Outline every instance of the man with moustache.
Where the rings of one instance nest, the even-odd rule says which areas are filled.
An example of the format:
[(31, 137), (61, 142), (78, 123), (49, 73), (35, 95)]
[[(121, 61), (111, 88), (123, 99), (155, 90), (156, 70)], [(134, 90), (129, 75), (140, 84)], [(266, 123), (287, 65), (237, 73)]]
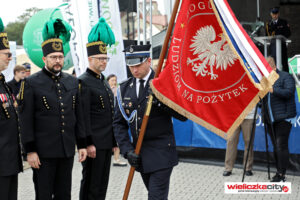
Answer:
[(5, 81), (5, 77), (1, 72), (5, 70), (9, 63), (12, 58), (12, 54), (9, 49), (9, 45), (7, 35), (4, 31), (4, 26), (0, 17), (0, 131), (1, 129), (0, 138), (0, 159), (1, 157), (0, 166), (0, 200), (17, 200), (18, 177), (18, 173), (23, 170), (22, 163), (20, 147), (19, 132), (18, 115), (16, 109), (16, 105), (15, 100), (10, 89)]
[[(79, 84), (77, 79), (70, 75), (62, 72), (64, 61), (63, 41), (69, 42), (71, 26), (59, 19), (53, 19), (46, 23), (43, 32), (44, 41), (42, 44), (44, 67), (42, 70), (25, 79), (25, 83), (21, 89), (20, 94), (21, 108), (22, 140), (28, 162), (33, 170), (33, 180), (35, 185), (36, 199), (41, 200), (71, 200), (71, 184), (72, 170), (76, 144), (79, 154), (79, 162), (83, 162), (87, 156), (86, 147), (86, 138), (84, 129), (82, 108), (80, 102)], [(54, 33), (48, 32), (55, 29)]]
[[(105, 69), (109, 60), (107, 53), (107, 45), (111, 45), (115, 43), (114, 35), (103, 17), (99, 21), (94, 27), (89, 34), (89, 42), (87, 45), (87, 49), (89, 66), (85, 73), (80, 76), (79, 78), (81, 85), (81, 94), (83, 102), (85, 124), (87, 136), (88, 134), (87, 147), (88, 157), (86, 161), (82, 163), (83, 167), (80, 194), (80, 200), (104, 200), (105, 198), (108, 184), (112, 153), (112, 148), (117, 146), (115, 142), (112, 125), (114, 113), (114, 96), (107, 81), (102, 73)], [(94, 33), (100, 33), (95, 36)]]

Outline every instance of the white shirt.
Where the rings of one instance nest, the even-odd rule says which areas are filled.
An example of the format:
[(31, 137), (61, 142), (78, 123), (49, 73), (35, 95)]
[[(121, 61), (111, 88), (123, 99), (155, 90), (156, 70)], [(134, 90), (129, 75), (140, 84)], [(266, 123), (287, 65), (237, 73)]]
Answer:
[(276, 24), (277, 24), (278, 20), (277, 18), (276, 20), (272, 20), (273, 23)]
[[(145, 79), (144, 84), (144, 89), (145, 87), (147, 82), (151, 74), (152, 70), (150, 69), (148, 73), (143, 79), (144, 81)], [(137, 98), (139, 95), (139, 89), (140, 83), (140, 79), (136, 78), (136, 88)]]

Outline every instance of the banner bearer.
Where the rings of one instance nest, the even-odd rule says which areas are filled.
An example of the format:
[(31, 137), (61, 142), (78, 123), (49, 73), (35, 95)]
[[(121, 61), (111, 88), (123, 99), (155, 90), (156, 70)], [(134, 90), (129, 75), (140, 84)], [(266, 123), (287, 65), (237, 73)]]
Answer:
[[(147, 101), (149, 94), (149, 81), (154, 78), (154, 71), (150, 68), (151, 64), (150, 51), (150, 45), (138, 45), (134, 46), (130, 46), (124, 50), (125, 52), (126, 62), (129, 67), (133, 77), (121, 83), (118, 89), (116, 111), (113, 126), (116, 139), (123, 155), (136, 170), (140, 172), (144, 183), (148, 191), (148, 200), (161, 199), (166, 200), (168, 196), (170, 177), (174, 166), (178, 164), (178, 159), (176, 149), (176, 145), (173, 130), (172, 116), (182, 121), (187, 120), (185, 118), (158, 101), (157, 99), (154, 100), (143, 142), (140, 155), (135, 154), (134, 150), (136, 145), (146, 107)], [(132, 140), (128, 134), (128, 129), (130, 129)]]

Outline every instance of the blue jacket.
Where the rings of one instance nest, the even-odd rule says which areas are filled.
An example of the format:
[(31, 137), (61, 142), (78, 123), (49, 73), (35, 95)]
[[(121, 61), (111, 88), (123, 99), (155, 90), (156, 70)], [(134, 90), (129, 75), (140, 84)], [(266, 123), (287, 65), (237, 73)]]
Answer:
[(296, 116), (296, 112), (295, 93), (295, 82), (292, 76), (288, 73), (283, 71), (279, 71), (277, 70), (278, 75), (279, 73), (279, 78), (275, 83), (273, 86), (273, 93), (271, 93), (271, 106), (274, 119), (275, 123), (277, 121), (281, 121), (287, 119), (292, 118)]

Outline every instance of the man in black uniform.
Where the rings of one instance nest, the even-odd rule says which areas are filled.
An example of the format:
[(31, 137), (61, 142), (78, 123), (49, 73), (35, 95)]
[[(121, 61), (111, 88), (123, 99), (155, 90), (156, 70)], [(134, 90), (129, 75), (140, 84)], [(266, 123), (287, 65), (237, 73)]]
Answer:
[[(269, 36), (282, 35), (286, 37), (286, 38), (290, 37), (291, 34), (290, 27), (287, 21), (283, 19), (279, 18), (279, 7), (275, 7), (270, 10), (270, 14), (272, 19), (267, 22), (266, 25), (266, 35)], [(282, 64), (283, 68), (282, 70), (287, 72), (289, 71), (288, 67), (288, 63), (287, 48), (286, 44), (283, 40), (281, 43), (282, 49)], [(276, 61), (276, 40), (274, 39), (275, 40), (271, 40), (270, 49), (270, 54)], [(279, 65), (278, 63), (275, 64)]]
[(0, 159), (1, 157), (0, 166), (0, 200), (17, 200), (18, 174), (19, 172), (23, 171), (22, 164), (20, 148), (18, 117), (15, 106), (16, 106), (15, 99), (5, 80), (4, 76), (1, 72), (6, 69), (8, 65), (12, 55), (9, 49), (9, 45), (7, 35), (4, 31), (4, 26), (0, 17), (0, 130)]
[[(96, 37), (92, 37), (94, 33), (94, 28), (90, 33), (89, 38), (94, 38), (89, 40), (87, 47), (89, 66), (86, 72), (82, 75), (79, 78), (81, 85), (81, 94), (83, 102), (85, 125), (88, 137), (87, 141), (88, 145), (87, 149), (88, 157), (86, 161), (82, 163), (83, 167), (82, 173), (83, 177), (81, 183), (80, 196), (80, 200), (104, 200), (105, 198), (108, 184), (112, 152), (112, 148), (116, 146), (112, 126), (114, 111), (114, 96), (102, 72), (104, 71), (109, 60), (107, 53), (106, 45), (111, 45), (115, 43), (114, 39), (112, 42), (109, 38), (114, 38), (113, 32), (106, 30), (108, 29), (99, 30), (100, 36), (99, 33)], [(95, 25), (96, 29), (104, 26), (110, 29), (103, 18), (100, 18), (99, 23)]]
[[(150, 115), (141, 150), (140, 155), (136, 155), (134, 152), (146, 107), (147, 101), (149, 94), (149, 81), (154, 78), (154, 71), (150, 68), (151, 64), (150, 51), (149, 53), (150, 45), (139, 45), (135, 46), (130, 46), (125, 50), (126, 62), (129, 67), (133, 77), (120, 84), (117, 95), (117, 102), (113, 126), (116, 139), (123, 155), (136, 170), (141, 172), (142, 179), (148, 191), (148, 200), (159, 199), (165, 200), (168, 198), (169, 182), (173, 167), (178, 164), (178, 160), (174, 135), (173, 131), (172, 116), (173, 116), (183, 121), (187, 119), (185, 118), (161, 103), (155, 97)], [(130, 127), (133, 143), (129, 137), (128, 131)]]
[[(71, 178), (76, 142), (79, 153), (79, 162), (84, 161), (87, 155), (86, 146), (86, 137), (84, 132), (83, 115), (80, 99), (78, 79), (61, 71), (64, 61), (63, 40), (59, 38), (62, 32), (67, 34), (69, 30), (60, 19), (54, 19), (55, 23), (46, 23), (43, 32), (44, 42), (42, 43), (43, 59), (45, 66), (42, 70), (26, 78), (24, 86), (20, 91), (22, 134), (22, 141), (27, 157), (28, 162), (33, 170), (33, 180), (35, 185), (36, 199), (41, 200), (48, 200), (52, 199), (59, 200), (71, 200)], [(55, 29), (59, 27), (61, 32), (56, 32), (51, 35), (46, 31)], [(68, 41), (69, 37), (67, 35), (64, 41)]]

